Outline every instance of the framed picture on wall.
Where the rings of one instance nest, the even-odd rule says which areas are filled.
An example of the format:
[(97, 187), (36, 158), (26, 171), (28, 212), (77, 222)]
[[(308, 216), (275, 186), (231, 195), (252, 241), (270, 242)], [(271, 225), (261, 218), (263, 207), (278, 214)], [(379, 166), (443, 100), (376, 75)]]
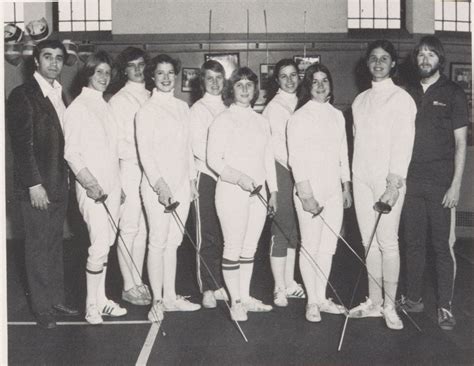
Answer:
[(238, 68), (240, 67), (239, 53), (219, 53), (213, 54), (215, 53), (211, 54), (205, 54), (205, 61), (212, 60), (210, 59), (215, 60), (221, 63), (224, 68), (226, 74), (226, 78), (228, 79), (233, 71)]
[(195, 80), (199, 75), (199, 68), (183, 68), (182, 71), (182, 89), (181, 87), (182, 92), (191, 92), (193, 80)]
[(270, 79), (272, 78), (275, 67), (275, 64), (260, 64), (260, 89), (263, 90), (267, 90), (268, 88)]
[(469, 63), (450, 63), (450, 79), (460, 85), (468, 96), (472, 94), (472, 65)]
[(298, 67), (298, 74), (301, 80), (304, 76), (305, 71), (311, 64), (316, 63), (320, 63), (321, 61), (321, 56), (317, 55), (303, 56), (296, 55), (298, 56), (293, 56), (293, 60), (294, 60)]

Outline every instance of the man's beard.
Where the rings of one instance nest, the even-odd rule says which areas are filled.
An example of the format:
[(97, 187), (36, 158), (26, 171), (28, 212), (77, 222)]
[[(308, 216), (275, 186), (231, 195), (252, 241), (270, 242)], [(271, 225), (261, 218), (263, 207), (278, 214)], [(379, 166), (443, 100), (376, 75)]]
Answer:
[(429, 69), (421, 68), (419, 64), (418, 66), (418, 72), (421, 78), (428, 78), (434, 75), (439, 69), (439, 65), (437, 62), (437, 64), (433, 66)]

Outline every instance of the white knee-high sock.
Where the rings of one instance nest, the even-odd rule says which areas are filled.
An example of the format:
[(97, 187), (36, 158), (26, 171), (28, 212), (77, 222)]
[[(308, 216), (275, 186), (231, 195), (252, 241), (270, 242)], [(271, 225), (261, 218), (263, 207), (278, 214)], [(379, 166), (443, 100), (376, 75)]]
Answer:
[(368, 275), (368, 283), (369, 297), (374, 304), (379, 305), (383, 303), (382, 291), (381, 287), (382, 283), (382, 255), (379, 249), (373, 246), (372, 245), (366, 259), (367, 268), (371, 275)]
[[(122, 241), (119, 237), (118, 242), (118, 249), (117, 256), (120, 269), (123, 279), (123, 288), (125, 291), (129, 290), (140, 283), (134, 283), (133, 273), (135, 270), (132, 261), (130, 257), (132, 254), (132, 247), (130, 239), (132, 239), (128, 236), (121, 234), (124, 241)], [(127, 246), (125, 248), (124, 240)]]
[(135, 238), (132, 249), (132, 255), (134, 262), (136, 266), (132, 272), (133, 279), (135, 284), (141, 284), (143, 283), (142, 279), (143, 267), (146, 249), (146, 228), (144, 224), (142, 229), (141, 229)]
[(223, 277), (231, 298), (232, 304), (238, 301), (241, 301), (240, 290), (240, 265), (239, 261), (234, 261), (223, 258), (222, 263)]
[(399, 273), (400, 269), (400, 258), (398, 248), (395, 250), (389, 250), (383, 252), (383, 271), (384, 297), (384, 305), (394, 305), (395, 300), (398, 286)]
[(100, 277), (100, 280), (99, 285), (97, 289), (97, 305), (101, 305), (107, 302), (108, 300), (105, 290), (105, 286), (107, 270), (107, 263), (104, 263), (103, 267), (103, 271)]
[(86, 300), (86, 307), (93, 304), (98, 304), (97, 299), (97, 293), (100, 283), (103, 270), (94, 271), (87, 269), (86, 270), (86, 285), (87, 289)]
[(253, 270), (254, 264), (254, 257), (247, 258), (245, 257), (240, 257), (240, 294), (242, 302), (246, 302), (250, 296), (250, 287)]
[(311, 259), (307, 255), (312, 253), (305, 247), (303, 248), (307, 250), (301, 250), (300, 253), (299, 260), (300, 268), (304, 284), (306, 289), (308, 304), (317, 303), (318, 299), (316, 289), (316, 278), (317, 276), (315, 272), (314, 265)]
[(164, 257), (163, 255), (164, 263), (164, 277), (163, 298), (169, 300), (176, 300), (175, 280), (176, 276), (177, 258), (177, 246), (168, 246), (164, 251)]
[(163, 257), (164, 249), (160, 248), (159, 249), (150, 247), (148, 255), (147, 264), (147, 269), (153, 296), (153, 301), (161, 300), (163, 296), (162, 294), (163, 288), (164, 267), (163, 262)]
[(275, 257), (270, 255), (270, 260), (271, 268), (274, 280), (274, 289), (284, 289), (288, 286), (286, 286), (285, 275), (285, 271), (287, 259), (286, 257)]
[(292, 248), (288, 248), (287, 251), (286, 261), (285, 266), (285, 281), (286, 287), (290, 286), (294, 280), (295, 265), (296, 255), (296, 250)]
[(316, 272), (316, 294), (318, 303), (322, 302), (326, 300), (326, 294), (328, 279), (331, 271), (333, 255), (323, 252), (319, 252), (316, 256), (315, 260), (319, 267), (320, 268), (315, 268)]

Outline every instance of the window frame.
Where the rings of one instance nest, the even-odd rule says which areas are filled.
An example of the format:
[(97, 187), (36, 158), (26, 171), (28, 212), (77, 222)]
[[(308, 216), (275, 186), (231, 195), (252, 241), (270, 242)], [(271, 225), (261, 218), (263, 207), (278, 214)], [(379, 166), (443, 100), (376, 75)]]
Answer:
[[(440, 30), (436, 29), (436, 22), (441, 22), (443, 29), (446, 21), (444, 18), (444, 2), (447, 0), (440, 0), (442, 5), (442, 14), (443, 14), (441, 19), (436, 19), (436, 12), (434, 15), (434, 28), (435, 34), (441, 35), (441, 34), (457, 36), (464, 37), (464, 36), (471, 37), (472, 27), (472, 19), (471, 15), (472, 9), (472, 3), (470, 0), (465, 2), (469, 4), (470, 11), (468, 13), (468, 21), (459, 21), (457, 18), (457, 6), (458, 0), (454, 0), (455, 6), (455, 21), (447, 21), (450, 22), (454, 22), (456, 30), (446, 30), (442, 29)], [(467, 23), (470, 29), (467, 31), (457, 30), (458, 23)]]
[[(370, 18), (349, 18), (349, 15), (347, 13), (347, 27), (349, 35), (360, 36), (374, 35), (393, 36), (403, 36), (408, 35), (406, 28), (406, 0), (400, 0), (400, 28), (349, 28), (349, 19), (358, 19), (360, 23), (361, 19), (370, 19), (374, 20), (379, 19), (385, 19), (387, 20), (394, 19), (398, 20), (398, 18), (388, 18), (388, 8), (387, 11), (387, 17), (383, 18), (378, 18), (374, 17)], [(391, 0), (386, 0), (387, 4)], [(373, 0), (373, 5), (375, 4), (375, 0)], [(360, 14), (360, 6), (359, 8), (359, 16)]]
[(8, 24), (14, 24), (24, 31), (26, 26), (24, 18), (24, 7), (23, 10), (23, 20), (19, 21), (17, 21), (17, 5), (20, 4), (21, 6), (25, 6), (23, 2), (18, 2), (12, 1), (8, 3), (10, 4), (4, 3), (2, 5), (3, 7), (7, 5), (13, 5), (13, 10), (14, 20), (12, 21), (8, 21), (4, 20), (3, 22), (4, 26)]

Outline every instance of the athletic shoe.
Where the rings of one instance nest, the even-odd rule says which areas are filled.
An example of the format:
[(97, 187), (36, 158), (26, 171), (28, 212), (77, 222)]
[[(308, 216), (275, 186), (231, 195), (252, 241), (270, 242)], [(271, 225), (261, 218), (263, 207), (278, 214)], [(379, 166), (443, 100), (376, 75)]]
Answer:
[(175, 300), (163, 300), (164, 310), (164, 311), (168, 312), (177, 311), (196, 311), (200, 309), (201, 305), (193, 303), (187, 300), (187, 297), (177, 295)]
[(287, 298), (295, 298), (302, 299), (306, 298), (305, 292), (301, 284), (299, 284), (294, 281), (293, 281), (292, 285), (286, 289), (286, 294)]
[(399, 316), (398, 315), (393, 305), (387, 305), (383, 307), (382, 314), (385, 320), (385, 322), (388, 328), (394, 330), (400, 330), (404, 328), (403, 323)]
[(381, 305), (377, 305), (373, 304), (371, 300), (368, 298), (366, 298), (366, 301), (355, 307), (349, 311), (349, 316), (352, 318), (378, 317), (382, 317), (382, 309)]
[(319, 310), (320, 312), (324, 312), (332, 314), (344, 314), (346, 311), (345, 307), (341, 305), (334, 303), (332, 299), (330, 298), (329, 298), (318, 304)]
[(98, 307), (102, 309), (101, 314), (103, 316), (118, 317), (123, 316), (127, 314), (127, 310), (124, 308), (120, 307), (120, 305), (111, 300), (107, 300), (107, 302)]
[(423, 312), (424, 308), (424, 305), (421, 298), (417, 301), (413, 301), (402, 295), (401, 299), (398, 304), (398, 305), (402, 307), (405, 311), (413, 313), (418, 313)]
[(103, 319), (99, 310), (96, 304), (91, 304), (87, 306), (85, 320), (89, 323), (93, 325), (103, 324)]
[(151, 304), (151, 298), (150, 294), (145, 287), (146, 285), (142, 284), (144, 285), (137, 285), (126, 291), (124, 289), (122, 292), (122, 300), (126, 301), (135, 305), (147, 305)]
[(306, 304), (306, 311), (305, 315), (306, 319), (310, 322), (320, 322), (321, 320), (321, 316), (319, 307), (317, 303)]
[(274, 303), (275, 305), (280, 307), (284, 307), (288, 306), (288, 302), (287, 298), (286, 291), (285, 289), (277, 288), (274, 293)]
[(231, 317), (232, 320), (237, 321), (248, 321), (247, 310), (240, 301), (233, 304), (230, 311)]
[(214, 291), (214, 296), (217, 301), (229, 301), (229, 298), (226, 291), (223, 287), (220, 288)]
[(217, 304), (216, 299), (214, 295), (214, 291), (210, 290), (208, 290), (203, 293), (203, 295), (202, 304), (204, 308), (216, 308)]
[(148, 319), (152, 322), (159, 322), (163, 320), (164, 316), (163, 302), (160, 298), (160, 300), (154, 301), (154, 302), (148, 314)]
[(247, 312), (268, 312), (272, 310), (273, 309), (271, 305), (267, 305), (265, 304), (261, 301), (252, 297), (248, 297), (247, 301), (243, 302), (243, 305)]
[(445, 308), (439, 308), (438, 311), (438, 324), (442, 330), (453, 330), (454, 326), (456, 325), (456, 321), (451, 311)]

